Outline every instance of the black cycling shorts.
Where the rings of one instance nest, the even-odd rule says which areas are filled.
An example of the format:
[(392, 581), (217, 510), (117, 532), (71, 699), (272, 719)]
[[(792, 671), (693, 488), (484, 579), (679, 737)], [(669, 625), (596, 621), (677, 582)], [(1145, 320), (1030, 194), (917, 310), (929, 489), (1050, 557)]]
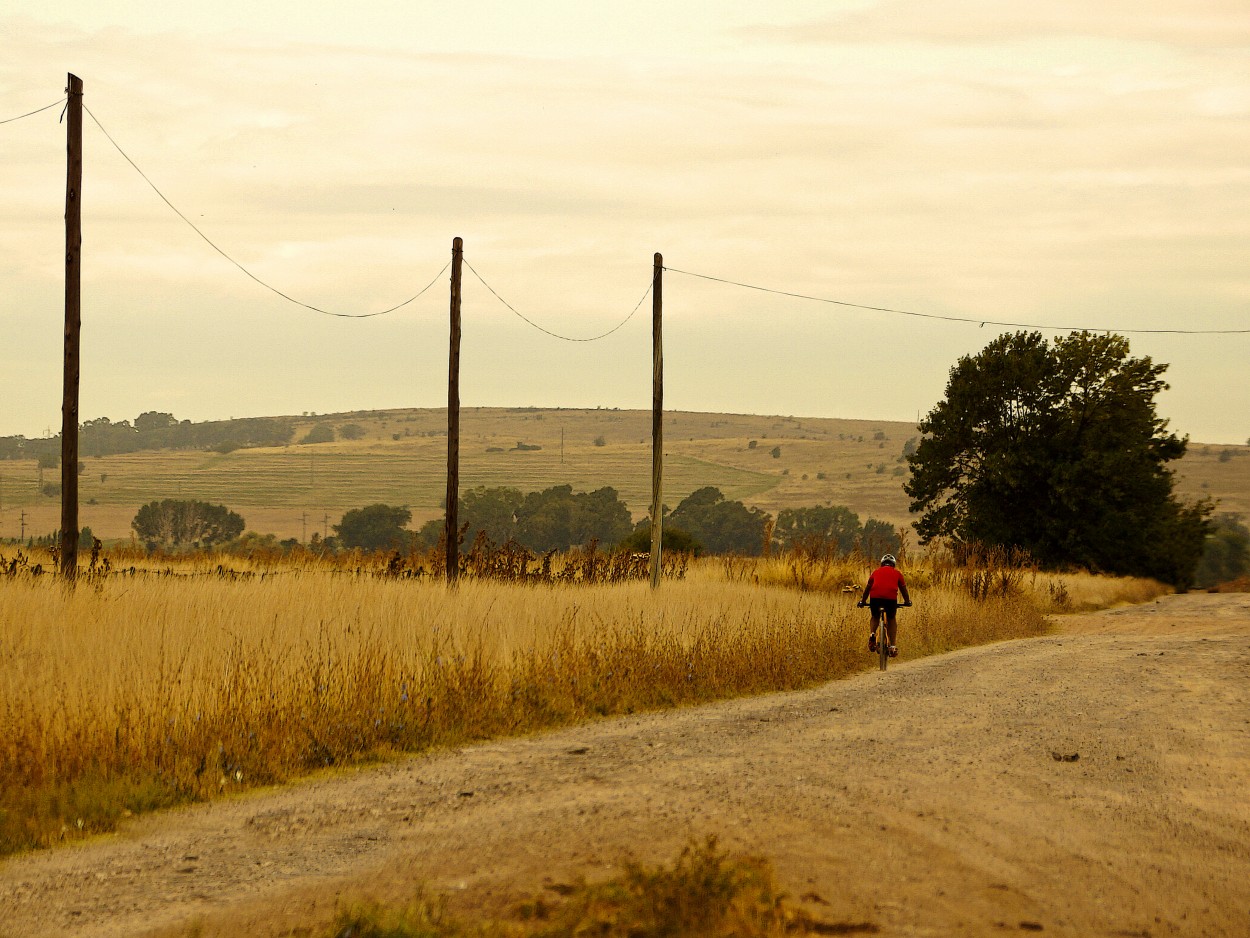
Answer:
[(869, 605), (871, 612), (875, 615), (883, 611), (887, 613), (896, 613), (899, 604), (897, 599), (892, 599), (872, 597), (869, 601)]

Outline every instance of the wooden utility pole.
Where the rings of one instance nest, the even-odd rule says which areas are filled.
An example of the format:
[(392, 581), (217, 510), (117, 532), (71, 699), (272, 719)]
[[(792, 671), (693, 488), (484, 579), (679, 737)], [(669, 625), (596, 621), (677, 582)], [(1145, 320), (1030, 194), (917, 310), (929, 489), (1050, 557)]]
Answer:
[(458, 507), (459, 428), (459, 369), (461, 330), (461, 279), (463, 243), (459, 236), (453, 239), (450, 299), (450, 332), (447, 417), (448, 421), (447, 464), (447, 481), (445, 507), (446, 580), (450, 585), (456, 582), (459, 570)]
[(663, 266), (662, 255), (657, 252), (654, 256), (654, 264), (652, 294), (653, 298), (653, 456), (650, 575), (652, 589), (659, 588), (661, 573), (663, 444), (663, 367), (662, 344), (662, 276)]
[(78, 514), (78, 484), (79, 347), (81, 316), (81, 194), (82, 172), (82, 106), (83, 84), (80, 78), (69, 73), (67, 92), (67, 171), (65, 229), (65, 303), (63, 402), (62, 408), (60, 573), (64, 580), (73, 581), (76, 577), (79, 533)]

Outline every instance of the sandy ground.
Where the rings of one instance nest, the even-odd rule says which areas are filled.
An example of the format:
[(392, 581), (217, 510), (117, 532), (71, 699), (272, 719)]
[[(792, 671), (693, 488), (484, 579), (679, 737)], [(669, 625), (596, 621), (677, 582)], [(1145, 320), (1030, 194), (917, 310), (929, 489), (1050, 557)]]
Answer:
[(197, 921), (206, 935), (303, 935), (342, 898), (404, 898), (418, 881), (451, 895), (454, 904), (498, 910), (556, 880), (606, 874), (623, 856), (669, 861), (690, 837), (716, 833), (726, 846), (770, 857), (791, 897), (844, 932), (890, 935), (996, 935), (1018, 932), (1079, 936), (1250, 935), (1250, 596), (1190, 594), (1143, 606), (1060, 620), (1056, 635), (982, 647), (865, 674), (810, 690), (607, 721), (533, 738), (485, 744), (319, 779), (284, 789), (135, 820), (120, 834), (82, 845), (11, 859), (0, 866), (0, 934), (7, 936), (121, 936), (185, 933)]

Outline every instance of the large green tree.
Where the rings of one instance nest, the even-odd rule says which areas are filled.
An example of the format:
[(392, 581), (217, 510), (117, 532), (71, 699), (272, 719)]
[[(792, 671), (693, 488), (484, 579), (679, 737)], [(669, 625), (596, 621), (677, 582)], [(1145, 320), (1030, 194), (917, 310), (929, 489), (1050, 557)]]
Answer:
[(999, 336), (977, 355), (963, 357), (951, 370), (945, 397), (920, 423), (924, 436), (909, 460), (913, 475), (903, 486), (920, 518), (915, 525), (923, 543), (938, 538), (1024, 548), (1046, 566), (1075, 565), (1113, 573), (1152, 576), (1182, 587), (1189, 584), (1201, 552), (1211, 506), (1205, 502), (1186, 504), (1176, 497), (1169, 463), (1183, 456), (1188, 441), (1171, 433), (1156, 411), (1155, 397), (1168, 386), (1161, 377), (1167, 366), (1131, 356), (1126, 338), (1078, 331), (1049, 343), (1037, 332)]
[(345, 512), (339, 523), (333, 526), (340, 543), (347, 548), (358, 548), (364, 550), (379, 550), (400, 548), (406, 545), (410, 536), (405, 527), (411, 519), (411, 511), (404, 507), (389, 506), (379, 503)]
[(1197, 587), (1206, 588), (1237, 579), (1250, 572), (1250, 530), (1234, 515), (1226, 514), (1217, 518), (1206, 540), (1201, 560), (1197, 568), (1195, 583)]
[(707, 486), (696, 490), (680, 502), (663, 524), (671, 523), (694, 538), (709, 553), (717, 554), (734, 553), (749, 555), (759, 555), (764, 547), (764, 530), (771, 516), (757, 508), (748, 508), (740, 501), (728, 501), (717, 487)]
[(863, 530), (858, 515), (847, 507), (838, 505), (782, 509), (778, 514), (774, 534), (779, 545), (784, 549), (795, 549), (807, 544), (820, 543), (836, 543), (838, 550), (847, 554), (856, 547)]
[(196, 500), (165, 499), (150, 502), (141, 507), (132, 521), (132, 529), (151, 547), (211, 546), (237, 537), (244, 531), (245, 523), (241, 516), (222, 505)]
[(464, 537), (464, 544), (471, 545), (479, 533), (484, 531), (486, 536), (495, 544), (502, 544), (514, 538), (517, 532), (516, 514), (525, 497), (519, 489), (511, 487), (490, 487), (478, 486), (467, 491), (459, 497), (458, 518), (460, 524), (467, 527)]
[(629, 512), (614, 488), (606, 487), (590, 492), (573, 493), (571, 485), (562, 485), (527, 494), (516, 509), (516, 540), (535, 551), (563, 550), (573, 546), (584, 545), (594, 540), (604, 544), (616, 544), (633, 530)]

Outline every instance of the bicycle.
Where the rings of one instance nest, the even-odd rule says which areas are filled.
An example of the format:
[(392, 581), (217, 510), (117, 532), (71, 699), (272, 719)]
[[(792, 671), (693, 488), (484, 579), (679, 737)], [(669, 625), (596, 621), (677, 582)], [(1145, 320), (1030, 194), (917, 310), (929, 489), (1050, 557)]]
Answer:
[[(879, 669), (883, 671), (887, 670), (888, 661), (890, 656), (889, 652), (890, 646), (887, 627), (888, 615), (883, 608), (879, 615), (877, 629), (875, 635), (875, 641), (879, 662)], [(911, 607), (911, 602), (899, 603), (898, 608)], [(871, 605), (860, 600), (856, 606), (862, 608)]]

